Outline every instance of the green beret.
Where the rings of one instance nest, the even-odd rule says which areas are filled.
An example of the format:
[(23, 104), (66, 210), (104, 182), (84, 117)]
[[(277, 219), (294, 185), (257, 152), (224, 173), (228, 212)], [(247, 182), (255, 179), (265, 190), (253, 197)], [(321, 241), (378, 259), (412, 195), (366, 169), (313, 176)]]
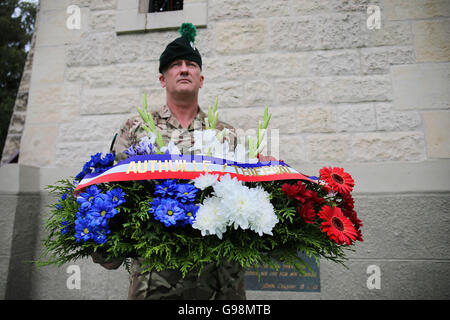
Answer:
[(191, 23), (183, 23), (178, 31), (182, 36), (169, 43), (168, 45), (160, 57), (159, 73), (162, 73), (168, 66), (172, 62), (176, 60), (182, 59), (196, 62), (200, 67), (201, 70), (202, 66), (202, 61), (201, 56), (198, 50), (194, 44), (196, 34), (196, 30), (195, 26)]

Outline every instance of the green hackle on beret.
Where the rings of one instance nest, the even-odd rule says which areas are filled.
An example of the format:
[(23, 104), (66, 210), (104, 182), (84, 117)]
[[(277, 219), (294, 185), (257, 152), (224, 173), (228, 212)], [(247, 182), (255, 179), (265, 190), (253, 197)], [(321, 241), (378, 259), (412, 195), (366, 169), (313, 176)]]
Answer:
[(185, 38), (190, 42), (194, 43), (195, 42), (195, 38), (197, 34), (197, 31), (195, 26), (191, 23), (182, 23), (182, 24), (179, 30), (178, 31), (181, 35), (181, 36)]

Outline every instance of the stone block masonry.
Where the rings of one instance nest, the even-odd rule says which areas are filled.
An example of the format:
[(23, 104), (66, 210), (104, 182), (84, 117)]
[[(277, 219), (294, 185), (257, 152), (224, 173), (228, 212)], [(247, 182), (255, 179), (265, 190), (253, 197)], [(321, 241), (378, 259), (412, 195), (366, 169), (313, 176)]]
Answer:
[[(207, 26), (198, 29), (197, 44), (205, 60), (205, 86), (200, 92), (200, 105), (205, 109), (218, 96), (224, 120), (248, 128), (258, 123), (258, 114), (250, 111), (260, 109), (267, 103), (280, 120), (273, 123), (282, 134), (295, 134), (310, 153), (303, 157), (309, 163), (323, 158), (332, 159), (330, 155), (315, 155), (317, 141), (341, 141), (341, 152), (337, 159), (350, 159), (360, 161), (419, 161), (427, 159), (426, 142), (421, 110), (446, 108), (448, 101), (448, 74), (441, 64), (446, 62), (445, 31), (436, 32), (433, 39), (425, 37), (430, 30), (444, 30), (448, 19), (444, 10), (439, 16), (432, 7), (443, 9), (444, 3), (431, 1), (429, 6), (399, 4), (394, 1), (317, 1), (313, 2), (301, 1), (228, 1), (224, 4), (210, 0)], [(159, 55), (167, 43), (176, 33), (170, 30), (156, 30), (145, 33), (115, 34), (113, 21), (115, 10), (131, 9), (113, 1), (79, 3), (83, 16), (81, 29), (74, 33), (66, 28), (58, 28), (57, 33), (67, 33), (70, 37), (59, 36), (47, 41), (48, 34), (52, 24), (60, 25), (63, 6), (45, 5), (39, 15), (53, 18), (46, 21), (38, 34), (38, 59), (42, 60), (34, 70), (33, 87), (27, 121), (36, 126), (45, 118), (47, 124), (57, 128), (54, 151), (49, 152), (48, 160), (40, 161), (29, 156), (24, 144), (24, 163), (45, 163), (50, 166), (62, 163), (74, 143), (64, 138), (66, 124), (78, 123), (81, 130), (91, 115), (100, 115), (105, 122), (118, 123), (116, 115), (123, 115), (123, 119), (135, 113), (135, 107), (140, 104), (143, 92), (150, 94), (150, 107), (155, 109), (164, 103), (164, 91), (159, 87), (157, 68)], [(410, 142), (414, 145), (401, 155), (384, 155), (380, 152), (364, 153), (368, 132), (376, 134), (377, 147), (385, 147), (388, 140), (394, 144), (404, 140), (397, 137), (411, 135)], [(381, 11), (382, 28), (370, 30), (366, 25), (368, 4), (378, 5)], [(90, 144), (109, 141), (100, 126), (92, 126)], [(286, 128), (281, 117), (290, 111), (297, 120)], [(58, 93), (54, 99), (44, 103), (50, 92)], [(236, 111), (246, 115), (249, 121), (240, 121)], [(426, 86), (422, 85), (422, 74), (427, 75)], [(417, 8), (427, 11), (421, 15), (416, 13)], [(409, 90), (410, 86), (416, 86), (418, 90)]]
[[(200, 91), (199, 104), (205, 111), (218, 95), (221, 119), (250, 134), (262, 118), (265, 104), (273, 115), (270, 126), (278, 147), (268, 150), (298, 170), (308, 174), (317, 174), (321, 166), (342, 166), (356, 177), (358, 209), (365, 224), (365, 243), (351, 258), (348, 271), (325, 263), (321, 265), (321, 292), (313, 295), (272, 292), (270, 296), (251, 291), (248, 298), (370, 298), (442, 298), (449, 299), (448, 274), (450, 260), (447, 248), (448, 215), (450, 152), (449, 107), (450, 95), (450, 61), (449, 40), (450, 2), (446, 0), (260, 0), (191, 0), (184, 2), (192, 7), (201, 4), (203, 9), (196, 42), (204, 62), (204, 86)], [(128, 117), (135, 115), (144, 93), (148, 93), (150, 109), (155, 110), (165, 103), (165, 93), (158, 81), (158, 59), (165, 46), (178, 35), (175, 27), (151, 28), (170, 14), (151, 21), (151, 17), (139, 12), (140, 1), (108, 0), (41, 0), (33, 52), (29, 57), (16, 104), (3, 157), (20, 148), (19, 168), (1, 167), (2, 179), (18, 175), (19, 181), (30, 172), (21, 168), (36, 168), (41, 183), (27, 197), (43, 210), (43, 204), (51, 201), (42, 193), (44, 183), (54, 172), (75, 174), (92, 153), (107, 151), (114, 133)], [(127, 281), (123, 274), (117, 277), (84, 261), (79, 264), (86, 275), (85, 291), (67, 291), (65, 270), (26, 272), (32, 284), (20, 282), (28, 298), (126, 298), (116, 290), (126, 290)], [(7, 212), (2, 212), (5, 239), (3, 268), (14, 271), (20, 257), (10, 250), (28, 241), (10, 242), (15, 219), (25, 217), (33, 208), (18, 204), (19, 196), (5, 191), (10, 186), (3, 186), (0, 201)], [(366, 285), (368, 264), (380, 266), (382, 274), (382, 290), (369, 290)], [(80, 8), (80, 30), (66, 28), (67, 6), (72, 4)], [(184, 10), (175, 17), (194, 21), (199, 16)], [(13, 272), (2, 280), (9, 289), (17, 277)], [(379, 28), (367, 28), (368, 18), (379, 18)], [(112, 284), (97, 286), (97, 277)], [(367, 13), (368, 5), (374, 6), (379, 12)], [(9, 290), (4, 295), (20, 297)], [(72, 170), (64, 169), (69, 159)]]

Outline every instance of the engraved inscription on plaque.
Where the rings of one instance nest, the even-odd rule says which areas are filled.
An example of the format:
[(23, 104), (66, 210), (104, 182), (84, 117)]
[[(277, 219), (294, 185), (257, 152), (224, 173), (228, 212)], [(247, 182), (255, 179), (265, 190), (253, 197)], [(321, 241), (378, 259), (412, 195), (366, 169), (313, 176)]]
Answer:
[(256, 269), (247, 270), (245, 274), (246, 288), (248, 290), (273, 291), (286, 291), (309, 292), (320, 292), (320, 277), (319, 266), (316, 264), (314, 259), (301, 254), (298, 255), (309, 265), (312, 270), (308, 269), (305, 265), (304, 269), (305, 273), (304, 275), (297, 271), (295, 267), (285, 264), (281, 264), (280, 268), (276, 271), (264, 265)]

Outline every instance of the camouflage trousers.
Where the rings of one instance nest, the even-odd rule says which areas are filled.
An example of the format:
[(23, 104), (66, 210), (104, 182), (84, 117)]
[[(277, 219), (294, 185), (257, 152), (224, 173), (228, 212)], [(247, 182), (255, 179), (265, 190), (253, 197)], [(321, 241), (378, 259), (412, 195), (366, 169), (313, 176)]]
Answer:
[(132, 261), (130, 280), (130, 286), (128, 295), (128, 299), (135, 300), (183, 299), (190, 300), (246, 300), (244, 272), (239, 264), (223, 261), (216, 265), (215, 263), (209, 264), (203, 269), (200, 275), (196, 272), (188, 272), (183, 279), (181, 271), (165, 270), (158, 272), (154, 271), (145, 273), (141, 273), (141, 265), (140, 258)]

